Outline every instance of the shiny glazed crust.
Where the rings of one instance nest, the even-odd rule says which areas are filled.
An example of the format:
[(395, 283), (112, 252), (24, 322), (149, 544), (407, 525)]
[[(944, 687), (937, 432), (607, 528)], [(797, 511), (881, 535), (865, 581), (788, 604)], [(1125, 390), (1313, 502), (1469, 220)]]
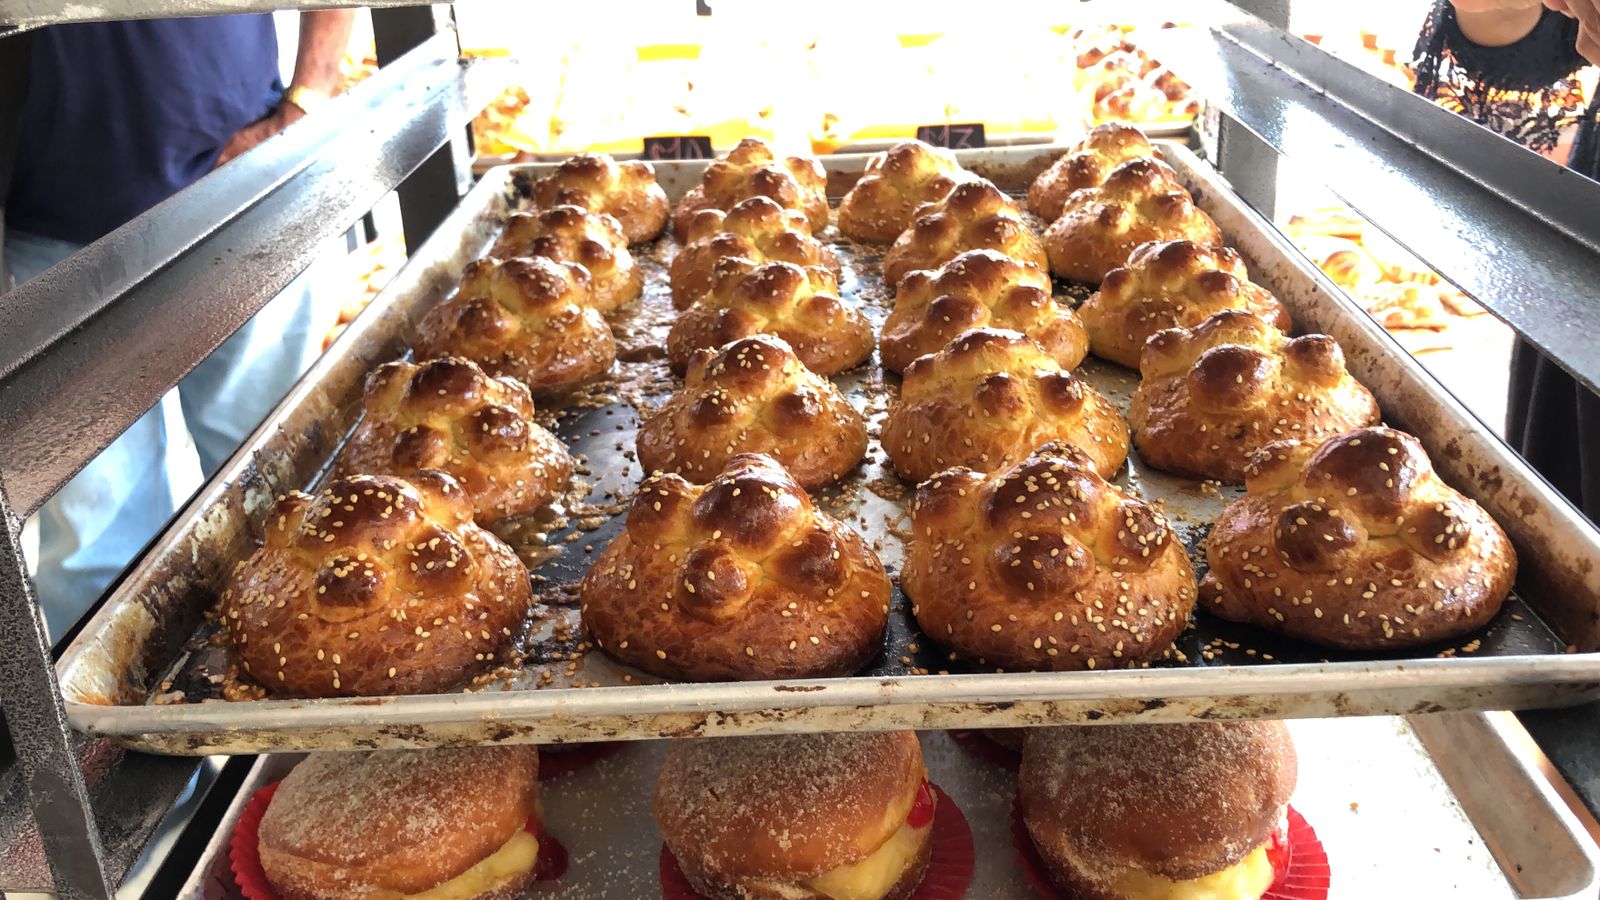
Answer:
[(405, 475), (425, 469), (445, 470), (463, 485), (480, 523), (525, 513), (543, 505), (568, 484), (573, 463), (562, 442), (533, 421), (534, 407), (528, 388), (510, 377), (493, 378), (472, 362), (455, 356), (415, 364), (402, 361), (389, 362), (370, 373), (364, 390), (364, 415), (338, 460), (335, 475), (378, 474)]
[(675, 472), (694, 482), (707, 482), (721, 472), (731, 458), (740, 453), (763, 453), (776, 459), (802, 486), (811, 489), (831, 483), (855, 467), (867, 450), (867, 430), (863, 418), (832, 383), (807, 369), (783, 339), (763, 334), (730, 343), (717, 351), (700, 350), (691, 361), (683, 389), (658, 410), (638, 429), (638, 461), (646, 472)]
[(606, 154), (586, 153), (570, 157), (535, 185), (533, 195), (536, 204), (541, 210), (563, 205), (575, 205), (596, 213), (609, 214), (617, 219), (628, 242), (635, 243), (650, 240), (664, 231), (669, 210), (669, 202), (664, 191), (657, 182), (653, 167), (645, 161), (617, 162)]
[(1099, 187), (1082, 189), (1067, 197), (1060, 215), (1044, 234), (1043, 243), (1049, 257), (1049, 269), (1060, 277), (1097, 284), (1113, 269), (1123, 265), (1136, 246), (1153, 241), (1190, 240), (1207, 247), (1222, 244), (1222, 235), (1210, 217), (1198, 208), (1167, 167), (1154, 159), (1136, 158), (1117, 166)]
[(589, 275), (581, 265), (559, 263), (539, 257), (503, 261), (490, 257), (468, 264), (456, 295), (430, 310), (419, 323), (413, 349), (418, 359), (454, 355), (472, 359), (492, 375), (509, 375), (526, 384), (537, 397), (572, 389), (606, 372), (615, 360), (616, 348), (610, 328), (589, 302)]
[(699, 487), (674, 474), (652, 477), (640, 487), (623, 531), (593, 565), (580, 586), (582, 620), (598, 646), (625, 663), (666, 678), (686, 680), (752, 680), (853, 674), (881, 651), (891, 588), (881, 563), (862, 537), (813, 506), (805, 491), (771, 457), (747, 454), (734, 457), (711, 484)]
[(1258, 452), (1246, 473), (1247, 494), (1222, 512), (1205, 546), (1210, 569), (1201, 586), (1202, 605), (1213, 614), (1328, 646), (1362, 650), (1401, 648), (1445, 640), (1481, 627), (1498, 611), (1516, 576), (1516, 554), (1499, 525), (1480, 507), (1438, 478), (1424, 449), (1413, 436), (1387, 428), (1369, 426), (1321, 441), (1271, 443)]
[(1063, 368), (1034, 342), (1017, 332), (980, 328), (966, 333), (938, 353), (917, 360), (905, 370), (899, 398), (891, 407), (880, 439), (898, 474), (917, 483), (944, 469), (960, 465), (987, 472), (999, 471), (1024, 459), (1036, 448), (1056, 440), (1071, 444), (1088, 454), (1097, 473), (1106, 478), (1119, 469), (1128, 454), (1128, 427), (1109, 401)]
[(1020, 463), (990, 477), (962, 467), (942, 472), (920, 486), (913, 509), (912, 536), (901, 580), (922, 630), (970, 661), (1011, 670), (1065, 670), (1124, 667), (1160, 657), (1187, 624), (1196, 598), (1195, 576), (1183, 546), (1153, 507), (1101, 479), (1089, 458), (1070, 446), (1045, 445)]
[(960, 183), (941, 200), (921, 206), (915, 214), (913, 224), (897, 238), (882, 260), (885, 283), (898, 284), (907, 273), (920, 269), (935, 269), (964, 252), (977, 249), (994, 250), (1021, 262), (1047, 269), (1048, 260), (1039, 239), (1025, 224), (1015, 203), (990, 182), (976, 179)]
[(667, 354), (673, 372), (683, 374), (696, 350), (718, 348), (739, 339), (766, 332), (785, 340), (808, 368), (820, 375), (831, 376), (867, 360), (875, 344), (871, 324), (859, 310), (841, 300), (833, 273), (821, 267), (804, 268), (785, 262), (757, 264), (748, 259), (728, 258), (717, 263), (712, 291), (679, 316), (667, 335)]
[(549, 208), (537, 213), (520, 212), (512, 214), (491, 253), (494, 257), (505, 259), (527, 256), (547, 258), (557, 262), (581, 264), (590, 274), (590, 305), (604, 312), (613, 310), (639, 297), (643, 286), (643, 275), (628, 249), (628, 243), (617, 220), (609, 215), (589, 213), (579, 206), (566, 205)]
[(879, 346), (885, 369), (900, 373), (917, 358), (941, 350), (962, 333), (973, 328), (989, 327), (1019, 331), (1038, 343), (1062, 368), (1075, 368), (1087, 354), (1088, 340), (1082, 323), (1073, 309), (1052, 299), (1050, 278), (1044, 270), (989, 250), (974, 250), (961, 254), (937, 270), (917, 270), (902, 278), (895, 295), (894, 307), (884, 324)]
[(452, 477), (430, 469), (407, 477), (357, 476), (332, 481), (315, 497), (294, 491), (280, 500), (267, 520), (265, 544), (234, 568), (222, 597), (223, 627), (242, 671), (277, 697), (360, 696), (441, 692), (510, 657), (509, 648), (522, 629), (532, 595), (527, 572), (515, 553), (495, 536), (473, 523), (469, 498)]
[(714, 284), (717, 263), (726, 258), (744, 258), (754, 263), (787, 262), (803, 267), (818, 266), (828, 269), (837, 279), (840, 264), (831, 250), (811, 235), (803, 213), (782, 207), (767, 197), (759, 196), (740, 202), (729, 211), (703, 210), (690, 219), (685, 237), (686, 245), (671, 261), (669, 275), (674, 308), (687, 309), (711, 291)]
[(870, 158), (862, 176), (843, 198), (838, 213), (839, 230), (846, 236), (868, 243), (891, 243), (911, 225), (917, 209), (924, 204), (940, 201), (967, 175), (949, 151), (933, 147), (921, 141), (903, 141)]
[(765, 141), (754, 137), (741, 140), (739, 144), (713, 161), (704, 174), (702, 181), (683, 196), (673, 215), (674, 235), (682, 242), (687, 236), (689, 223), (697, 212), (707, 209), (728, 210), (741, 201), (756, 196), (766, 196), (785, 208), (803, 212), (813, 234), (825, 228), (829, 220), (829, 208), (826, 197), (826, 176), (819, 162), (813, 158), (797, 156), (779, 157)]
[(1035, 179), (1028, 191), (1026, 205), (1028, 210), (1048, 221), (1052, 221), (1059, 216), (1068, 197), (1078, 189), (1099, 187), (1115, 167), (1129, 160), (1139, 158), (1157, 158), (1158, 154), (1141, 130), (1132, 126), (1116, 123), (1097, 125), (1085, 139), (1059, 158)]
[(1332, 336), (1316, 334), (1290, 338), (1252, 313), (1225, 309), (1193, 328), (1173, 328), (1156, 333), (1145, 345), (1140, 366), (1141, 379), (1127, 414), (1142, 460), (1158, 468), (1195, 478), (1242, 484), (1249, 460), (1265, 444), (1286, 439), (1317, 440), (1379, 421), (1379, 409), (1373, 395), (1346, 372), (1342, 350)]
[(1097, 291), (1079, 310), (1088, 331), (1091, 353), (1130, 368), (1138, 368), (1143, 347), (1150, 336), (1166, 328), (1197, 326), (1212, 315), (1228, 308), (1249, 311), (1285, 333), (1292, 327), (1287, 310), (1273, 294), (1250, 281), (1242, 258), (1232, 249), (1206, 246), (1187, 241), (1145, 243), (1134, 250), (1124, 265), (1108, 273)]

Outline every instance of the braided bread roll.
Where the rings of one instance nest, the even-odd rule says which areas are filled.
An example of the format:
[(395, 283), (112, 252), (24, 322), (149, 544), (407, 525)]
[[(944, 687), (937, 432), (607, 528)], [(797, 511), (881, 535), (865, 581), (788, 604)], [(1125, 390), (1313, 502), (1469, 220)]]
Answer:
[(862, 176), (845, 195), (838, 210), (839, 230), (847, 236), (867, 243), (891, 243), (912, 224), (914, 214), (923, 204), (941, 201), (967, 175), (950, 151), (933, 147), (921, 141), (903, 141), (870, 158)]
[(840, 479), (861, 460), (867, 449), (866, 422), (832, 383), (808, 370), (785, 341), (767, 333), (729, 343), (718, 351), (700, 350), (691, 358), (684, 388), (641, 425), (637, 437), (639, 462), (646, 472), (674, 472), (701, 484), (720, 473), (734, 455), (758, 452), (776, 459), (804, 488), (813, 489)]
[(813, 158), (797, 156), (778, 157), (773, 148), (761, 139), (750, 137), (720, 156), (706, 169), (701, 183), (687, 192), (679, 202), (673, 216), (674, 233), (681, 243), (687, 237), (689, 221), (703, 209), (729, 210), (739, 202), (754, 196), (767, 196), (784, 208), (804, 213), (812, 234), (825, 228), (830, 217), (826, 195), (826, 176), (820, 164)]
[(471, 359), (493, 375), (510, 375), (527, 385), (535, 395), (546, 395), (572, 389), (606, 372), (615, 360), (616, 348), (612, 332), (598, 311), (589, 305), (589, 275), (581, 265), (555, 262), (541, 257), (500, 260), (490, 257), (468, 264), (455, 296), (430, 310), (418, 324), (414, 352), (421, 359), (454, 355)]
[(1084, 140), (1060, 157), (1034, 180), (1029, 189), (1026, 204), (1028, 210), (1048, 221), (1053, 221), (1059, 216), (1068, 197), (1079, 189), (1099, 187), (1115, 167), (1128, 160), (1140, 158), (1158, 159), (1158, 154), (1142, 131), (1132, 126), (1118, 123), (1108, 123), (1094, 127)]
[(918, 357), (940, 351), (963, 332), (982, 326), (1021, 332), (1045, 349), (1065, 369), (1075, 368), (1087, 354), (1088, 340), (1082, 323), (1073, 309), (1054, 300), (1050, 278), (1044, 270), (988, 249), (965, 252), (936, 270), (916, 270), (903, 277), (896, 291), (894, 307), (885, 321), (879, 345), (885, 369), (899, 373)]
[(642, 485), (628, 515), (626, 528), (605, 550), (582, 581), (580, 592), (583, 623), (598, 646), (621, 661), (661, 677), (694, 681), (798, 678), (853, 674), (881, 651), (892, 587), (881, 563), (862, 537), (813, 506), (804, 489), (768, 456), (746, 453), (732, 458), (722, 473), (703, 487), (671, 474), (652, 477)]
[(1078, 447), (1093, 461), (1093, 469), (1104, 478), (1119, 470), (1128, 453), (1128, 427), (1110, 402), (1058, 364), (1042, 348), (1018, 332), (991, 329), (970, 330), (940, 352), (916, 360), (905, 370), (899, 398), (890, 408), (880, 441), (901, 477), (918, 483), (951, 466), (965, 466), (984, 472), (998, 471), (1025, 459), (1037, 447), (1056, 440)]
[(527, 513), (549, 502), (570, 480), (574, 464), (561, 441), (533, 421), (534, 405), (528, 388), (511, 377), (491, 377), (469, 359), (447, 357), (416, 364), (399, 360), (387, 363), (370, 373), (364, 391), (364, 414), (334, 467), (337, 477), (361, 474), (405, 475), (426, 469), (439, 469), (456, 478), (469, 496), (476, 518), (483, 523)]
[(822, 267), (802, 267), (784, 262), (757, 264), (748, 259), (730, 258), (718, 262), (712, 292), (681, 314), (669, 331), (666, 350), (673, 372), (684, 373), (695, 350), (714, 349), (741, 338), (762, 333), (776, 335), (788, 343), (808, 369), (829, 377), (868, 359), (875, 343), (871, 324), (859, 310), (846, 304), (838, 295), (838, 285), (832, 273)]
[(1246, 474), (1247, 494), (1224, 510), (1207, 540), (1206, 553), (1210, 568), (1200, 588), (1204, 608), (1223, 619), (1248, 623), (1321, 645), (1357, 650), (1389, 650), (1437, 642), (1462, 635), (1484, 625), (1498, 612), (1516, 576), (1516, 554), (1501, 528), (1483, 509), (1439, 479), (1419, 441), (1407, 434), (1381, 426), (1353, 430), (1322, 441), (1287, 441), (1267, 445), (1256, 456)]
[(1253, 314), (1239, 310), (1223, 310), (1192, 329), (1177, 328), (1160, 331), (1146, 343), (1141, 359), (1139, 384), (1127, 413), (1141, 458), (1154, 467), (1196, 478), (1239, 484), (1252, 457), (1263, 445), (1284, 439), (1317, 440), (1379, 421), (1379, 407), (1370, 392), (1347, 373), (1340, 345), (1329, 335), (1315, 334), (1291, 338)]
[(639, 297), (643, 286), (643, 275), (628, 248), (628, 243), (617, 220), (606, 214), (591, 214), (576, 205), (554, 206), (537, 213), (518, 212), (511, 216), (490, 254), (494, 258), (543, 257), (557, 262), (582, 264), (590, 276), (590, 305), (603, 312), (611, 311)]
[(1136, 369), (1145, 343), (1155, 332), (1174, 327), (1194, 327), (1224, 309), (1240, 309), (1254, 314), (1285, 333), (1293, 326), (1286, 308), (1272, 293), (1250, 281), (1242, 258), (1233, 249), (1207, 246), (1187, 241), (1145, 243), (1132, 252), (1123, 266), (1108, 273), (1097, 291), (1079, 308), (1094, 355)]
[(1110, 270), (1123, 265), (1138, 245), (1153, 241), (1189, 240), (1204, 246), (1221, 246), (1223, 235), (1207, 214), (1197, 208), (1188, 192), (1179, 184), (1170, 169), (1154, 159), (1136, 158), (1115, 167), (1100, 187), (1081, 189), (1068, 197), (1059, 216), (1042, 237), (1052, 272), (1061, 277), (1098, 284)]
[(563, 205), (575, 205), (595, 213), (609, 214), (617, 219), (628, 242), (635, 243), (650, 240), (664, 231), (670, 205), (664, 191), (657, 182), (654, 170), (650, 163), (642, 161), (617, 162), (605, 154), (585, 153), (573, 156), (561, 163), (553, 173), (539, 180), (533, 188), (533, 199), (538, 208), (547, 209)]
[(726, 258), (745, 258), (755, 263), (786, 262), (803, 267), (818, 266), (828, 269), (837, 279), (840, 271), (838, 260), (830, 249), (812, 236), (804, 215), (797, 210), (785, 209), (767, 197), (754, 197), (737, 203), (730, 211), (702, 210), (690, 219), (685, 235), (686, 245), (671, 261), (669, 273), (673, 304), (678, 310), (687, 309), (711, 291), (714, 285), (717, 263)]
[(242, 671), (277, 697), (364, 696), (440, 692), (496, 664), (512, 661), (511, 647), (522, 631), (532, 598), (528, 573), (514, 552), (488, 531), (473, 523), (470, 499), (453, 478), (439, 471), (422, 471), (405, 478), (362, 475), (334, 480), (314, 497), (295, 491), (280, 499), (267, 521), (264, 545), (234, 569), (220, 601), (224, 631)]
[(912, 536), (901, 581), (922, 631), (977, 664), (1016, 670), (1072, 670), (1129, 666), (1161, 657), (1187, 624), (1196, 598), (1195, 576), (1183, 544), (1153, 507), (1100, 478), (1095, 461), (1070, 445), (1048, 444), (1011, 466), (988, 476), (964, 467), (943, 471), (919, 487), (913, 509)]
[(960, 182), (943, 200), (923, 205), (916, 211), (914, 223), (897, 238), (882, 260), (885, 283), (896, 284), (909, 272), (920, 269), (935, 269), (964, 252), (976, 249), (994, 250), (1020, 262), (1047, 268), (1048, 260), (1038, 238), (1024, 223), (1014, 202), (986, 179)]

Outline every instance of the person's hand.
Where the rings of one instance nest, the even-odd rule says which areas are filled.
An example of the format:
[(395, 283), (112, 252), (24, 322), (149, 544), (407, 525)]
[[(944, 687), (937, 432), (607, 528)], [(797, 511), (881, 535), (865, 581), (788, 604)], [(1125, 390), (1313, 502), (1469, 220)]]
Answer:
[(1576, 48), (1579, 53), (1592, 64), (1600, 65), (1600, 0), (1543, 0), (1545, 6), (1553, 10), (1577, 19), (1580, 25)]
[(225, 144), (218, 158), (216, 165), (221, 166), (281, 131), (305, 115), (304, 111), (288, 101), (281, 101), (271, 113), (256, 121), (243, 127), (233, 134)]

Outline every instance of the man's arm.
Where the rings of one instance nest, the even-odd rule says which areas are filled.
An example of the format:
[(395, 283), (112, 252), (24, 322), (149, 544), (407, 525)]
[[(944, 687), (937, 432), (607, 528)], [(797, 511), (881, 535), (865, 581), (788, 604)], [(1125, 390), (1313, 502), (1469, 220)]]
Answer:
[(348, 46), (356, 11), (351, 9), (301, 12), (299, 23), (299, 43), (292, 82), (285, 97), (270, 114), (235, 133), (224, 146), (217, 163), (221, 165), (265, 140), (304, 116), (306, 111), (288, 98), (299, 88), (324, 98), (331, 96), (341, 81), (340, 65)]

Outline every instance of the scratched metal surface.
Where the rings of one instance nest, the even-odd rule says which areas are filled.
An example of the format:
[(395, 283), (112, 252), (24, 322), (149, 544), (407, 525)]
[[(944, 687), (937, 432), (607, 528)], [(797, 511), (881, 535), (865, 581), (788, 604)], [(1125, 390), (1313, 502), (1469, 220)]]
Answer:
[[(620, 526), (625, 501), (642, 474), (632, 457), (633, 433), (641, 415), (663, 402), (675, 386), (659, 351), (672, 314), (663, 276), (671, 241), (638, 251), (647, 275), (646, 298), (614, 323), (622, 350), (615, 377), (555, 416), (552, 425), (582, 458), (580, 487), (554, 510), (499, 530), (532, 562), (541, 601), (526, 663), (469, 693), (359, 700), (200, 702), (217, 696), (226, 656), (208, 641), (208, 614), (230, 562), (249, 550), (267, 502), (284, 488), (313, 485), (355, 420), (361, 380), (374, 365), (403, 354), (409, 324), (441, 297), (548, 165), (493, 171), (311, 373), (93, 621), (59, 665), (73, 724), (147, 750), (184, 754), (505, 741), (582, 741), (702, 733), (995, 725), (1116, 719), (1347, 715), (1534, 706), (1574, 702), (1600, 695), (1600, 655), (1562, 653), (1567, 644), (1595, 648), (1600, 549), (1593, 534), (1561, 518), (1566, 507), (1357, 308), (1342, 297), (1185, 149), (1165, 144), (1164, 152), (1207, 211), (1303, 324), (1338, 336), (1356, 375), (1375, 390), (1389, 420), (1420, 435), (1446, 477), (1492, 509), (1517, 542), (1523, 561), (1518, 597), (1484, 630), (1455, 643), (1381, 658), (1338, 655), (1201, 615), (1178, 643), (1178, 654), (1150, 669), (1117, 672), (977, 674), (954, 663), (917, 632), (902, 596), (897, 596), (884, 653), (857, 677), (782, 684), (658, 685), (582, 647), (571, 587)], [(890, 473), (875, 442), (865, 465), (842, 485), (821, 493), (825, 507), (872, 538), (891, 573), (899, 568), (909, 488)], [(1192, 549), (1232, 493), (1148, 470), (1135, 456), (1119, 480), (1162, 505)], [(845, 264), (842, 292), (880, 323), (891, 302), (877, 274), (877, 249), (857, 246), (829, 232)], [(1060, 149), (1028, 147), (966, 152), (963, 161), (1007, 190), (1020, 192)], [(876, 426), (896, 385), (873, 363), (837, 380)], [(1133, 373), (1093, 360), (1081, 369), (1089, 382), (1124, 405), (1133, 387)], [(659, 164), (662, 184), (674, 198), (696, 182), (705, 163)], [(827, 158), (831, 193), (842, 194), (864, 166), (865, 156)], [(1061, 295), (1082, 299), (1082, 286), (1056, 285)]]

